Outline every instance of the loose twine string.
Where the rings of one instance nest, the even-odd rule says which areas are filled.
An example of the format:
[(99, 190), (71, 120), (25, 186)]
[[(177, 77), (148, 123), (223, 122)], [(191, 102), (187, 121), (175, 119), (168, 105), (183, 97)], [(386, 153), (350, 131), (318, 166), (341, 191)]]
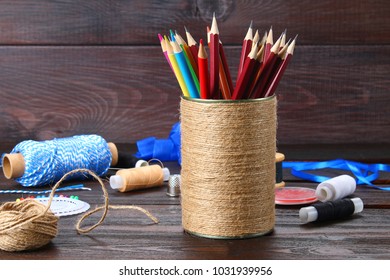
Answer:
[[(153, 216), (150, 212), (141, 207), (130, 205), (109, 205), (109, 200), (108, 193), (101, 178), (92, 171), (88, 169), (76, 169), (67, 173), (55, 184), (49, 197), (47, 206), (34, 200), (25, 200), (18, 202), (7, 202), (0, 206), (0, 249), (7, 251), (19, 251), (37, 249), (47, 244), (57, 235), (58, 231), (57, 225), (58, 221), (58, 217), (54, 215), (50, 208), (51, 203), (54, 197), (55, 191), (66, 178), (76, 173), (87, 173), (97, 180), (101, 186), (104, 196), (104, 205), (97, 208), (83, 215), (76, 225), (76, 229), (79, 234), (84, 234), (91, 231), (103, 223), (109, 209), (132, 209), (140, 211), (150, 218), (155, 223), (159, 223), (158, 219)], [(82, 222), (88, 217), (103, 209), (103, 214), (98, 222), (91, 226), (86, 228), (81, 227)]]
[(246, 102), (200, 102), (181, 99), (182, 167), (181, 174), (182, 214), (183, 226), (188, 232), (212, 238), (240, 238), (267, 233), (273, 229), (274, 223), (275, 154), (276, 150), (276, 98)]

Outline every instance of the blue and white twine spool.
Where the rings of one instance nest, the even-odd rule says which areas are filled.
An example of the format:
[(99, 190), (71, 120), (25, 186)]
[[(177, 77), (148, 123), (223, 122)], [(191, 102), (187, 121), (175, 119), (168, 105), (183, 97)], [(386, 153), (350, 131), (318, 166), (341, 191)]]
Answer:
[[(15, 146), (11, 153), (22, 153), (25, 164), (25, 170), (23, 176), (15, 179), (17, 182), (26, 187), (44, 185), (56, 182), (65, 174), (70, 171), (81, 168), (89, 169), (99, 176), (104, 175), (110, 166), (112, 159), (111, 153), (107, 143), (101, 136), (95, 135), (80, 135), (66, 138), (59, 138), (40, 142), (31, 140), (24, 141)], [(70, 179), (85, 179), (87, 175), (79, 173), (75, 173)]]

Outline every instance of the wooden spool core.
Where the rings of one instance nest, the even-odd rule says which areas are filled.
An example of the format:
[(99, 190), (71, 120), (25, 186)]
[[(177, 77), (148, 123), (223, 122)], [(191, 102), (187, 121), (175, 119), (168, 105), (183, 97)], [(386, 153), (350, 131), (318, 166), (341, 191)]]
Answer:
[(275, 155), (276, 171), (276, 179), (275, 188), (280, 188), (285, 186), (285, 182), (283, 180), (283, 175), (282, 162), (285, 158), (284, 154), (280, 153), (276, 153)]
[(2, 163), (4, 176), (8, 179), (18, 178), (23, 176), (25, 169), (25, 164), (23, 155), (19, 153), (16, 153), (12, 154), (6, 154), (3, 159)]
[(109, 142), (108, 145), (110, 151), (112, 156), (111, 166), (116, 166), (116, 165), (118, 162), (118, 150), (115, 144), (111, 142)]

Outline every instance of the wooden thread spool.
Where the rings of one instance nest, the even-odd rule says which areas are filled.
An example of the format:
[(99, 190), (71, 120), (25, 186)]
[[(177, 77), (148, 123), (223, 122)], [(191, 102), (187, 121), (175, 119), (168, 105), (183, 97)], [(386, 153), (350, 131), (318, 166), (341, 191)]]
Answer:
[(276, 173), (276, 179), (275, 188), (281, 188), (285, 186), (285, 182), (283, 180), (283, 168), (282, 163), (285, 158), (284, 154), (280, 153), (276, 153), (275, 157)]
[(116, 189), (121, 192), (126, 192), (134, 190), (143, 189), (163, 185), (163, 182), (169, 180), (170, 173), (168, 168), (163, 168), (158, 165), (149, 165), (135, 168), (125, 169), (118, 170), (116, 174), (110, 177), (110, 184), (111, 188)]
[[(22, 154), (20, 153), (13, 153), (9, 154), (5, 154), (3, 158), (2, 165), (3, 172), (5, 177), (8, 179), (14, 179), (19, 178), (23, 176), (25, 172), (25, 160)], [(115, 144), (109, 141), (108, 145), (112, 158), (111, 162), (111, 166), (115, 166), (118, 162), (119, 155), (118, 154), (118, 150)]]

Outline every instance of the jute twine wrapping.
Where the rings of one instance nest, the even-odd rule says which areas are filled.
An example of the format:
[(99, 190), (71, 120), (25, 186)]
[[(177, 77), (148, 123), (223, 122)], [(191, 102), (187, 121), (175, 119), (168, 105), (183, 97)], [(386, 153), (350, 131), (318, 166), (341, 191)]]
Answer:
[(181, 172), (182, 214), (182, 221), (184, 229), (189, 232), (198, 235), (211, 238), (245, 238), (265, 234), (273, 230), (275, 218), (274, 194), (275, 180), (276, 124), (276, 97), (243, 101), (215, 101), (189, 100), (182, 98), (181, 103), (181, 142), (182, 168)]
[[(50, 208), (51, 203), (54, 197), (55, 191), (66, 178), (76, 173), (86, 173), (90, 175), (98, 181), (102, 189), (104, 196), (104, 205), (90, 211), (81, 217), (76, 226), (77, 233), (86, 234), (102, 224), (108, 212), (108, 209), (133, 209), (142, 212), (151, 219), (154, 223), (158, 223), (158, 219), (153, 216), (149, 211), (140, 207), (132, 205), (109, 205), (108, 193), (101, 178), (92, 171), (87, 169), (75, 169), (65, 174), (54, 186), (50, 195), (47, 205), (41, 203), (31, 199), (18, 202), (7, 202), (0, 206), (0, 249), (6, 251), (20, 251), (36, 249), (41, 247), (47, 244), (57, 235), (58, 229), (57, 230), (58, 217), (54, 215)], [(98, 222), (86, 228), (82, 228), (81, 225), (86, 218), (99, 211), (104, 211)]]

